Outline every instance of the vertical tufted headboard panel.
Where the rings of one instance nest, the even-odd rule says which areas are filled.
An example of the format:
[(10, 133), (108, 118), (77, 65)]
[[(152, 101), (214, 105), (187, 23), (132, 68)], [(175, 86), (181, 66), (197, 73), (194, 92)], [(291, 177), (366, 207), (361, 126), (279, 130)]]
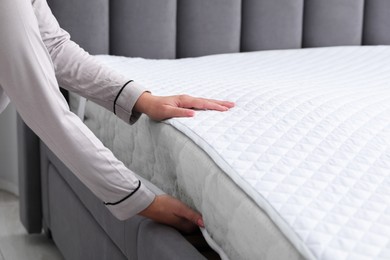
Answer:
[(48, 3), (61, 26), (69, 32), (70, 32), (72, 39), (74, 40), (85, 49), (94, 54), (108, 54), (109, 34), (109, 0), (68, 0), (64, 1), (60, 0), (47, 0)]
[(110, 3), (110, 53), (115, 55), (138, 56), (148, 58), (175, 58), (176, 54), (176, 13), (177, 4), (176, 0), (112, 0)]
[(371, 44), (390, 44), (390, 1), (386, 0), (67, 0), (48, 0), (49, 4), (63, 27), (70, 32), (74, 40), (92, 53), (108, 53), (116, 55), (135, 56), (150, 58), (177, 58), (231, 52), (310, 47)]

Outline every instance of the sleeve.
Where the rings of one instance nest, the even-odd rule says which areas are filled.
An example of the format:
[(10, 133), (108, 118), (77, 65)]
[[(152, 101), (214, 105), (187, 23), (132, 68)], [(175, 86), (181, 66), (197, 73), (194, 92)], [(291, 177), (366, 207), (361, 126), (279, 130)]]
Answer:
[(138, 213), (150, 205), (156, 196), (135, 177), (134, 173), (125, 167), (123, 163), (116, 159), (110, 150), (105, 147), (81, 121), (78, 117), (71, 112), (59, 89), (50, 55), (42, 41), (35, 15), (30, 1), (19, 1), (5, 0), (0, 2), (0, 62), (0, 85), (15, 106), (21, 116), (27, 124), (92, 192), (105, 203), (109, 210), (119, 219), (124, 220)]
[(47, 4), (45, 0), (35, 0), (34, 5), (34, 10), (37, 17), (41, 36), (46, 47), (52, 59), (57, 79), (60, 86), (87, 98), (113, 112), (120, 118), (126, 122), (131, 124), (135, 123), (141, 114), (132, 110), (138, 98), (145, 90), (142, 86), (121, 74), (114, 71), (98, 63), (94, 57), (90, 55), (74, 42), (70, 40), (70, 35), (60, 27)]

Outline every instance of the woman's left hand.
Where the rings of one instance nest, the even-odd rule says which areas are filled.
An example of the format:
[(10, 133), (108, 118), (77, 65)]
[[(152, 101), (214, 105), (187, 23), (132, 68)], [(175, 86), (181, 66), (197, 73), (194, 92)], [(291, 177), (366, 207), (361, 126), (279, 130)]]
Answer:
[(194, 109), (207, 110), (226, 111), (234, 106), (233, 102), (193, 97), (188, 95), (162, 96), (154, 96), (147, 91), (140, 96), (135, 105), (134, 109), (139, 112), (147, 114), (151, 119), (158, 121), (175, 117), (193, 117), (195, 113)]

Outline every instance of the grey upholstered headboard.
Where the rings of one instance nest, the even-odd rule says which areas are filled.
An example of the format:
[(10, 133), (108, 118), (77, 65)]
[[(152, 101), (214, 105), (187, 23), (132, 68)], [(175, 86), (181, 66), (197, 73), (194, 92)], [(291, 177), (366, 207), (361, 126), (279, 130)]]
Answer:
[(69, 30), (74, 40), (92, 53), (108, 53), (116, 55), (135, 56), (150, 58), (177, 58), (210, 54), (261, 50), (344, 45), (379, 44), (390, 44), (390, 0), (384, 0), (66, 0), (48, 0), (51, 7), (63, 27)]
[[(390, 0), (47, 0), (53, 11), (63, 28), (69, 31), (75, 41), (92, 54), (107, 54), (153, 58), (177, 58), (231, 52), (310, 47), (370, 44), (368, 45), (390, 44)], [(39, 141), (19, 119), (19, 148), (21, 216), (26, 228), (40, 226), (40, 185), (38, 179), (40, 175), (39, 160), (30, 155), (39, 155)]]

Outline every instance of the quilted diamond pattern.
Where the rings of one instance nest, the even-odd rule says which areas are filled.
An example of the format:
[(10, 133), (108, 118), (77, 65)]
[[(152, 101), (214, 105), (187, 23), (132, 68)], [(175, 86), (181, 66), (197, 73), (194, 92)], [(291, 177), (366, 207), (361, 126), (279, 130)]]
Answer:
[(390, 47), (378, 46), (374, 47), (340, 47), (298, 50), (274, 51), (221, 55), (175, 60), (163, 60), (155, 61), (117, 57), (100, 57), (104, 62), (149, 87), (154, 94), (166, 95), (180, 93), (236, 101), (236, 107), (227, 112), (199, 111), (195, 118), (173, 119), (166, 121), (188, 136), (208, 153), (219, 166), (261, 207), (269, 214), (284, 233), (305, 257), (321, 259), (357, 259), (390, 258), (390, 55)]

